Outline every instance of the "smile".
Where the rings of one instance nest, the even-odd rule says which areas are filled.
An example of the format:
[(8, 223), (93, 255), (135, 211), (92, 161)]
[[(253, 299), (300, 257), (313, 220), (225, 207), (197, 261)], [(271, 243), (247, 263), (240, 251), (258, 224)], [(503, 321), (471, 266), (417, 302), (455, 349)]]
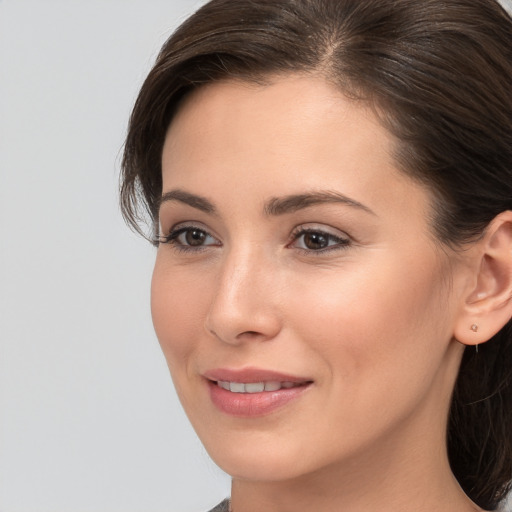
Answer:
[(296, 376), (264, 369), (252, 368), (242, 369), (219, 369), (208, 371), (203, 374), (208, 388), (211, 402), (219, 411), (230, 416), (246, 418), (253, 418), (265, 416), (290, 405), (298, 400), (313, 387), (314, 381), (306, 376)]
[(249, 383), (222, 381), (218, 381), (217, 385), (223, 389), (235, 393), (256, 393), (278, 391), (281, 389), (289, 389), (303, 385), (306, 383), (296, 383), (287, 381), (281, 382), (277, 381), (273, 381)]

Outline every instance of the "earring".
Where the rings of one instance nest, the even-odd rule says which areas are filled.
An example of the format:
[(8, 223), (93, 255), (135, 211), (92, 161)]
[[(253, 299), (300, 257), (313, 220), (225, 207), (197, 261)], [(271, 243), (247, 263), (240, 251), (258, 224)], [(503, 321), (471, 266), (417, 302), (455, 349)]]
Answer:
[[(478, 325), (476, 324), (472, 324), (470, 328), (472, 331), (476, 333), (478, 330)], [(475, 351), (478, 355), (478, 344), (476, 344), (475, 347)]]

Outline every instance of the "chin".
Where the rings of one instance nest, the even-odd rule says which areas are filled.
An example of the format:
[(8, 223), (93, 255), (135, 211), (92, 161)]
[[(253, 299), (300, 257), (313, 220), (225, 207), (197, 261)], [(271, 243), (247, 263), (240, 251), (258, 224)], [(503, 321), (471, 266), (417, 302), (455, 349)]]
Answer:
[(259, 457), (219, 457), (213, 458), (214, 462), (226, 473), (235, 479), (262, 482), (274, 482), (292, 480), (300, 476), (305, 473), (298, 471), (296, 460), (292, 465), (288, 458), (280, 458), (277, 460), (260, 455)]
[(245, 440), (233, 439), (229, 442), (225, 439), (221, 441), (202, 440), (212, 460), (225, 472), (236, 479), (256, 481), (281, 481), (290, 480), (315, 470), (315, 461), (310, 454), (306, 455), (299, 446), (282, 442), (282, 438), (271, 441), (262, 434), (259, 440), (254, 436)]

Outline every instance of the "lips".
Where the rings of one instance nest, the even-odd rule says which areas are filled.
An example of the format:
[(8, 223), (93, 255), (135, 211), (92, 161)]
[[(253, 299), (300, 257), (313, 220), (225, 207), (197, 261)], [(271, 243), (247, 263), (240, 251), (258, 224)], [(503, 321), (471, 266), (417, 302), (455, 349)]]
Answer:
[(277, 372), (253, 368), (248, 368), (243, 370), (219, 369), (205, 372), (204, 376), (207, 380), (211, 399), (214, 405), (223, 412), (230, 415), (241, 417), (253, 417), (267, 415), (299, 398), (313, 383), (312, 379), (284, 374)]

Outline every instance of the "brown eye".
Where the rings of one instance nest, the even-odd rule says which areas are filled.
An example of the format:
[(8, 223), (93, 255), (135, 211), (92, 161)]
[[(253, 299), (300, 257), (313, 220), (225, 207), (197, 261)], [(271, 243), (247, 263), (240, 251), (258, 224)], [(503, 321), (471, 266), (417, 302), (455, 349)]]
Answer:
[(303, 235), (303, 243), (306, 248), (312, 250), (317, 250), (325, 248), (329, 245), (329, 241), (328, 237), (322, 233), (311, 232)]
[(190, 229), (185, 232), (178, 238), (184, 237), (186, 245), (191, 246), (199, 246), (203, 245), (208, 235), (204, 231), (197, 229)]
[(198, 227), (191, 226), (189, 227), (184, 227), (173, 230), (170, 234), (165, 237), (158, 239), (159, 243), (165, 243), (184, 250), (190, 250), (206, 248), (210, 246), (221, 246), (220, 242), (206, 231)]
[(305, 251), (321, 253), (337, 249), (342, 249), (347, 248), (350, 244), (350, 239), (338, 236), (328, 232), (314, 229), (302, 229), (294, 235), (294, 241), (290, 246)]

